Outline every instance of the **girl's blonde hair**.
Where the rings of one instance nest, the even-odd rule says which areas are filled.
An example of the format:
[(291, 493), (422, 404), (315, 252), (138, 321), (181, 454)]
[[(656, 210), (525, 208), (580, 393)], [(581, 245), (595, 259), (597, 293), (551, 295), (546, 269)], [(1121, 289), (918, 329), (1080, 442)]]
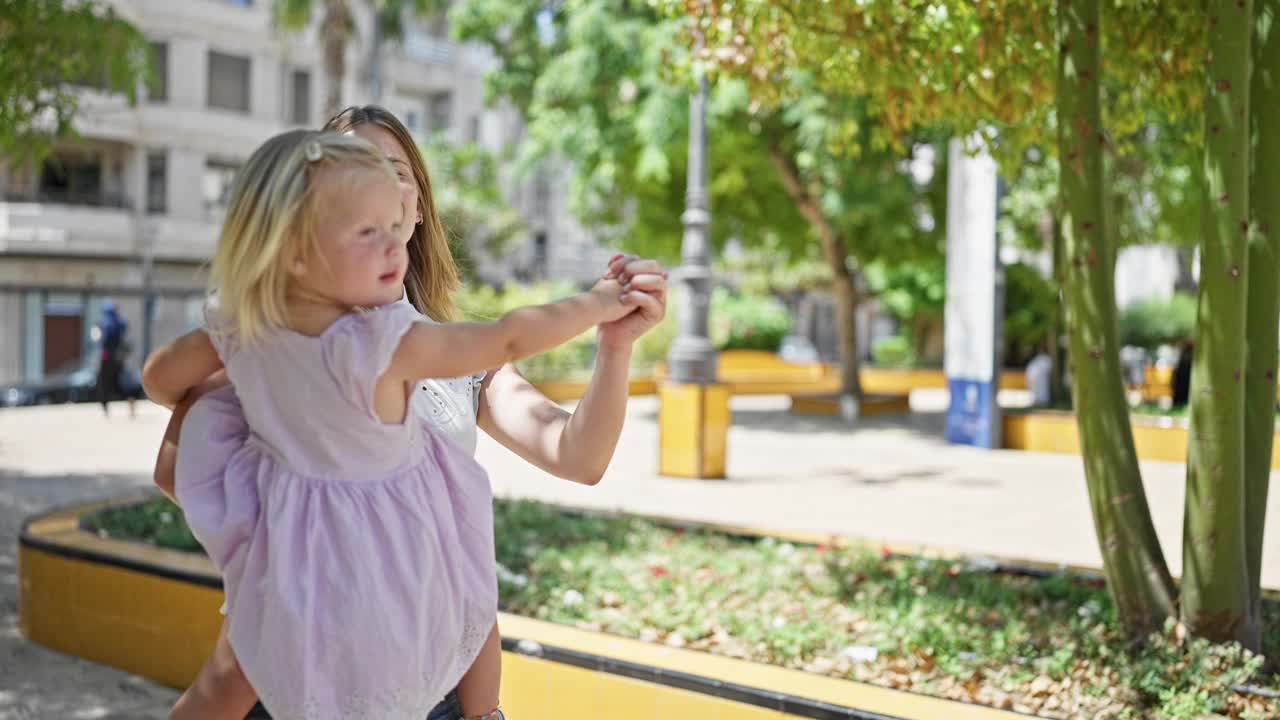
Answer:
[(419, 208), (423, 221), (416, 227), (408, 245), (409, 261), (405, 279), (406, 292), (409, 300), (422, 314), (441, 322), (454, 320), (457, 314), (453, 296), (460, 286), (459, 272), (450, 248), (447, 234), (438, 214), (427, 167), (422, 155), (410, 132), (393, 113), (377, 105), (349, 106), (329, 120), (323, 130), (344, 133), (351, 132), (364, 125), (376, 125), (390, 132), (398, 141), (408, 158), (419, 193)]
[(379, 173), (396, 182), (394, 171), (373, 145), (355, 136), (296, 129), (273, 137), (258, 148), (239, 171), (231, 191), (228, 207), (211, 269), (211, 282), (219, 318), (218, 326), (236, 334), (238, 343), (249, 344), (269, 329), (287, 326), (286, 298), (289, 276), (288, 265), (294, 258), (305, 258), (316, 239), (319, 177), (327, 170), (361, 170)]

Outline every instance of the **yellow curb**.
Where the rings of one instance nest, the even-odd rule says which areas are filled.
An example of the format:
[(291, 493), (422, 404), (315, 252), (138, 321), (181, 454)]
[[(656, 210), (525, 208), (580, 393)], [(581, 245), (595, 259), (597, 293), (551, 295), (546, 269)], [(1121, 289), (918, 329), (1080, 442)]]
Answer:
[[(590, 380), (581, 380), (558, 380), (533, 383), (534, 387), (551, 400), (558, 403), (569, 402), (578, 400), (584, 395)], [(653, 377), (643, 376), (630, 378), (628, 390), (630, 396), (653, 395), (657, 393), (657, 383)]]
[[(529, 720), (668, 720), (675, 718), (758, 720), (803, 717), (837, 717), (915, 720), (1012, 720), (1024, 715), (845, 680), (617, 637), (502, 613), (498, 620), (504, 636), (503, 704), (513, 716)], [(222, 597), (212, 565), (203, 556), (160, 549), (139, 543), (105, 539), (78, 529), (80, 515), (113, 503), (95, 503), (55, 511), (27, 522), (19, 545), (20, 629), (28, 639), (54, 649), (132, 672), (177, 689), (188, 685), (213, 646), (221, 620), (218, 610)]]
[[(1027, 413), (1009, 413), (1002, 415), (1004, 448), (1039, 452), (1081, 455), (1081, 448), (1076, 417), (1073, 413), (1057, 411), (1036, 411)], [(1187, 430), (1184, 424), (1172, 418), (1145, 418), (1138, 416), (1130, 420), (1138, 459), (1185, 463), (1187, 456)], [(1280, 433), (1277, 433), (1272, 450), (1272, 469), (1280, 469)]]

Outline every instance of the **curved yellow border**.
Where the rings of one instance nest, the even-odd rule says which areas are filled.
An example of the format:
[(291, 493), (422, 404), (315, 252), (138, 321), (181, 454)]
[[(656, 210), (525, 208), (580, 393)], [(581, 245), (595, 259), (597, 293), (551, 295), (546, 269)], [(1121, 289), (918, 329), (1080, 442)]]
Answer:
[[(756, 720), (808, 717), (840, 717), (873, 720), (1012, 720), (1022, 715), (848, 681), (586, 631), (502, 613), (499, 619), (505, 645), (516, 650), (504, 653), (504, 706), (520, 720), (670, 720), (678, 718)], [(34, 519), (25, 526), (19, 546), (20, 624), (26, 638), (63, 652), (120, 668), (173, 687), (186, 687), (211, 649), (218, 630), (221, 595), (212, 565), (203, 557), (134, 543), (105, 539), (79, 529), (79, 517), (104, 505), (99, 503), (60, 510)]]

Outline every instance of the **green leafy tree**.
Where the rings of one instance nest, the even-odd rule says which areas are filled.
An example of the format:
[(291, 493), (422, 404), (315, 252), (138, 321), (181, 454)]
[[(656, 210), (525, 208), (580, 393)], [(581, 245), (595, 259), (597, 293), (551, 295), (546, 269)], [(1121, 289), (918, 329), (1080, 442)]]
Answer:
[[(1032, 147), (1057, 153), (1059, 172), (1055, 254), (1065, 293), (1077, 410), (1094, 519), (1112, 593), (1122, 620), (1138, 633), (1151, 627), (1179, 606), (1149, 519), (1130, 432), (1121, 382), (1113, 274), (1115, 253), (1126, 234), (1141, 237), (1146, 231), (1116, 198), (1155, 193), (1181, 196), (1161, 209), (1165, 218), (1201, 216), (1198, 238), (1203, 259), (1192, 411), (1195, 440), (1189, 457), (1181, 617), (1196, 632), (1214, 639), (1239, 639), (1256, 649), (1262, 517), (1270, 460), (1277, 339), (1273, 204), (1276, 128), (1258, 109), (1272, 107), (1278, 62), (1274, 36), (1275, 0), (1170, 5), (1153, 0), (941, 0), (921, 10), (912, 4), (871, 2), (815, 5), (798, 0), (660, 0), (661, 5), (694, 18), (706, 37), (704, 57), (751, 81), (754, 98), (786, 97), (791, 88), (777, 80), (793, 67), (819, 68), (824, 89), (867, 96), (880, 131), (874, 141), (893, 146), (917, 127), (944, 126), (963, 137), (979, 131), (1010, 175)], [(1143, 147), (1152, 130), (1170, 143)], [(1172, 221), (1164, 225), (1194, 228), (1198, 223)]]
[(134, 103), (141, 82), (148, 77), (150, 49), (145, 37), (101, 0), (68, 3), (61, 0), (9, 0), (0, 14), (0, 155), (23, 161), (35, 160), (47, 152), (57, 138), (73, 133), (73, 120), (78, 110), (84, 87), (121, 94)]
[[(450, 11), (451, 24), (460, 38), (489, 44), (501, 62), (488, 79), (490, 96), (507, 98), (522, 111), (529, 125), (520, 156), (525, 167), (552, 157), (567, 160), (573, 169), (570, 187), (573, 209), (585, 221), (630, 249), (672, 260), (678, 253), (684, 197), (689, 95), (689, 22), (683, 18), (663, 18), (642, 4), (620, 0), (570, 0), (552, 5), (536, 0), (463, 0)], [(854, 310), (866, 296), (861, 273), (870, 261), (883, 257), (893, 261), (938, 251), (934, 232), (921, 230), (916, 221), (922, 192), (901, 168), (901, 155), (886, 148), (872, 150), (866, 104), (853, 96), (823, 92), (815, 79), (797, 72), (792, 84), (806, 88), (787, 108), (769, 108), (755, 104), (745, 81), (726, 78), (713, 84), (708, 109), (712, 235), (717, 246), (732, 236), (749, 248), (772, 242), (783, 258), (805, 257), (815, 245), (830, 271), (836, 305), (844, 393), (860, 396)], [(849, 147), (868, 148), (858, 155), (844, 150)]]
[(526, 230), (526, 223), (519, 213), (507, 203), (500, 190), (497, 157), (475, 144), (452, 145), (437, 137), (428, 142), (422, 150), (432, 175), (436, 204), (443, 224), (450, 236), (451, 250), (468, 280), (475, 280), (471, 248), (480, 246), (493, 255), (502, 255), (512, 240)]

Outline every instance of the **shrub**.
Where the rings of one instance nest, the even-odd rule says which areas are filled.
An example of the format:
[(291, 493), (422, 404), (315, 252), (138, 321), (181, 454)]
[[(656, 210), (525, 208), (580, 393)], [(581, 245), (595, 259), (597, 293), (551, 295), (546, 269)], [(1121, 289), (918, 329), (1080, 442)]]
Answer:
[(916, 365), (916, 359), (910, 338), (903, 335), (896, 335), (889, 337), (883, 338), (875, 342), (872, 349), (872, 353), (874, 364), (879, 367), (900, 368), (910, 367)]
[(734, 293), (725, 288), (716, 288), (713, 293), (710, 311), (710, 333), (713, 344), (720, 350), (751, 349), (777, 352), (791, 327), (791, 318), (787, 307), (774, 297)]
[(1121, 340), (1123, 344), (1151, 349), (1166, 344), (1176, 344), (1194, 339), (1196, 315), (1196, 299), (1190, 295), (1179, 293), (1166, 300), (1147, 300), (1136, 302), (1125, 308), (1120, 317)]

